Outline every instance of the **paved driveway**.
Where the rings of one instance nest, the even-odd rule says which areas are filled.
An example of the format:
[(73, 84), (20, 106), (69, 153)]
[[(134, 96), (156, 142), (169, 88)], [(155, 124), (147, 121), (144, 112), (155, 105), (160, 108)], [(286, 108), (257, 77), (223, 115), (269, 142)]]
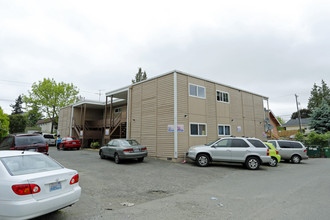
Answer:
[(50, 148), (50, 155), (65, 166), (80, 171), (80, 184), (83, 190), (80, 201), (73, 206), (36, 219), (153, 219), (287, 219), (328, 219), (330, 215), (330, 205), (329, 201), (330, 189), (329, 185), (330, 179), (330, 159), (311, 159), (304, 161), (300, 164), (280, 163), (279, 167), (274, 168), (262, 165), (260, 170), (254, 171), (246, 170), (240, 165), (218, 163), (210, 167), (200, 168), (191, 163), (182, 164), (148, 158), (142, 163), (128, 161), (117, 166), (112, 160), (100, 160), (97, 151), (82, 150), (78, 151), (58, 151), (54, 148)]

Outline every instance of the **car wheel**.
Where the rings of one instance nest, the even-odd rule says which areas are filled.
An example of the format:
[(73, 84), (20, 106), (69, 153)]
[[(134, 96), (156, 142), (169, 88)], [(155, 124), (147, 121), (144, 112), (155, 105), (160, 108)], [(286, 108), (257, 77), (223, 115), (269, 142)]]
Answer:
[(136, 159), (139, 161), (137, 162), (143, 162), (144, 158), (144, 157)]
[(277, 159), (275, 157), (271, 157), (271, 159), (269, 163), (270, 166), (272, 167), (276, 167), (278, 163)]
[(65, 148), (65, 145), (64, 144), (60, 145), (63, 146), (61, 148), (64, 152)]
[(114, 160), (116, 164), (119, 164), (120, 163), (120, 159), (118, 154), (116, 153), (114, 157)]
[(197, 165), (201, 167), (205, 167), (209, 165), (210, 161), (210, 159), (208, 155), (206, 154), (199, 154), (196, 159), (196, 161)]
[(102, 150), (101, 150), (99, 154), (101, 159), (105, 159), (106, 158)]
[(257, 170), (259, 168), (260, 164), (259, 159), (256, 157), (249, 157), (246, 161), (246, 165), (248, 169), (253, 170)]
[(291, 159), (294, 164), (299, 164), (301, 160), (300, 156), (296, 155), (293, 155)]

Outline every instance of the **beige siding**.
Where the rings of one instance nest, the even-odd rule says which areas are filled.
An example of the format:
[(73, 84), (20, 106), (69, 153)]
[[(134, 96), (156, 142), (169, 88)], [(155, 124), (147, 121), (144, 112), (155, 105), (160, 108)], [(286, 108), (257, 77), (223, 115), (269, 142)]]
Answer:
[(132, 95), (131, 100), (132, 98), (131, 117), (131, 137), (137, 139), (140, 143), (141, 141), (141, 133), (142, 119), (141, 115), (142, 111), (141, 106), (142, 106), (141, 97), (142, 88), (142, 84), (138, 84), (138, 85), (132, 87)]
[(70, 131), (71, 127), (70, 128), (71, 122), (71, 116), (72, 108), (71, 106), (67, 106), (69, 107), (62, 108), (59, 113), (58, 130), (58, 134), (59, 134), (63, 137), (68, 136), (70, 135)]
[(165, 158), (173, 158), (174, 154), (174, 132), (168, 132), (168, 125), (174, 125), (174, 90), (173, 83), (174, 81), (173, 74), (171, 74), (158, 78), (158, 89), (157, 93), (158, 97), (157, 104), (158, 109), (157, 110), (157, 156)]
[(205, 142), (215, 141), (213, 140), (217, 139), (218, 134), (217, 129), (218, 124), (216, 118), (217, 120), (217, 115), (219, 115), (218, 110), (224, 107), (226, 113), (224, 114), (229, 114), (229, 108), (228, 104), (224, 104), (222, 103), (219, 105), (216, 100), (216, 85), (213, 83), (207, 82), (206, 85), (206, 91), (207, 89), (206, 96), (206, 112), (207, 132), (207, 141)]
[(179, 125), (183, 125), (184, 127), (184, 132), (178, 132), (178, 157), (180, 158), (184, 157), (184, 155), (187, 151), (189, 147), (189, 120), (188, 101), (189, 97), (188, 90), (188, 77), (184, 75), (178, 74), (177, 75), (177, 110), (178, 114), (177, 115), (177, 124)]

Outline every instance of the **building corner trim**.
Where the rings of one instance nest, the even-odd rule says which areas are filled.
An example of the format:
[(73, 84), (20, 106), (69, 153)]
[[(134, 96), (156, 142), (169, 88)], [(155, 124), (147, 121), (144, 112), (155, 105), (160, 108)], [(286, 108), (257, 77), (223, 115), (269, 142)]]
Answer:
[(178, 157), (178, 139), (177, 122), (177, 73), (175, 70), (174, 75), (174, 158), (177, 159)]

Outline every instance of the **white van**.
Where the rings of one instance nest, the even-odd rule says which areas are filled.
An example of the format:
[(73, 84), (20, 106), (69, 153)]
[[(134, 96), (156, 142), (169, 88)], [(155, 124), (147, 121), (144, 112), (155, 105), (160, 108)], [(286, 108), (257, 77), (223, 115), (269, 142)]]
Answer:
[(54, 135), (55, 134), (43, 134), (44, 139), (45, 139), (49, 146), (51, 145), (55, 146), (56, 144), (56, 139)]

